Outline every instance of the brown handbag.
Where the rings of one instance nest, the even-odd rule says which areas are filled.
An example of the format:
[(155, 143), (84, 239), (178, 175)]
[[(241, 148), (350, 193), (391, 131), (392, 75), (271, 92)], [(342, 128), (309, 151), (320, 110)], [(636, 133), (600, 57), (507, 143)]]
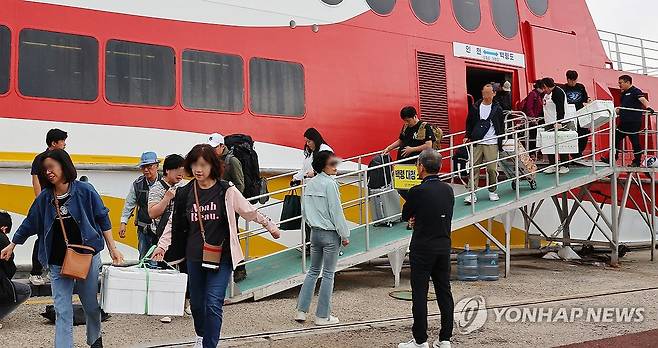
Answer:
[(223, 248), (222, 245), (214, 245), (206, 242), (205, 233), (205, 229), (203, 223), (201, 212), (201, 207), (198, 196), (197, 183), (195, 180), (194, 187), (194, 191), (195, 201), (197, 209), (197, 218), (199, 222), (200, 230), (202, 236), (203, 242), (202, 267), (212, 270), (218, 270), (220, 266), (222, 252)]
[[(60, 211), (59, 200), (55, 197), (55, 201), (56, 211), (65, 243), (66, 243), (66, 251), (60, 273), (63, 276), (78, 280), (82, 280), (86, 279), (92, 262), (93, 254), (95, 250), (91, 247), (77, 244), (69, 244), (63, 220)], [(75, 250), (88, 250), (92, 253), (83, 253)]]

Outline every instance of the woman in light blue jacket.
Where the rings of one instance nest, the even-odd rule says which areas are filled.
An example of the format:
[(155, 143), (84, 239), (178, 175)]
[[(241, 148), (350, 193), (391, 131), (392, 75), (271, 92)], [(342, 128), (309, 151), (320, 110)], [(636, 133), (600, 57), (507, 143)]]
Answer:
[(304, 191), (302, 202), (304, 218), (311, 227), (311, 265), (299, 294), (297, 309), (296, 321), (301, 322), (305, 321), (318, 277), (322, 270), (322, 280), (320, 289), (315, 321), (315, 325), (331, 325), (339, 323), (339, 319), (331, 315), (331, 298), (333, 290), (334, 275), (341, 244), (346, 247), (349, 243), (350, 231), (342, 209), (338, 184), (333, 177), (337, 174), (337, 168), (339, 161), (331, 151), (321, 151), (313, 156), (312, 166), (317, 175), (309, 181)]

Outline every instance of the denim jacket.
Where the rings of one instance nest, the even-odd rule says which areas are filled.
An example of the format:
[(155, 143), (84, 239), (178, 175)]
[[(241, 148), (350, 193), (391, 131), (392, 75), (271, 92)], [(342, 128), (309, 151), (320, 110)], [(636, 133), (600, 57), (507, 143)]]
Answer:
[[(91, 184), (75, 180), (70, 184), (70, 199), (64, 204), (78, 225), (81, 235), (83, 244), (94, 248), (97, 253), (104, 249), (104, 240), (102, 232), (111, 229), (111, 223), (108, 215), (109, 211), (105, 206), (98, 194)], [(12, 242), (16, 244), (23, 244), (31, 235), (39, 235), (38, 258), (42, 265), (47, 266), (51, 250), (53, 238), (51, 233), (53, 224), (57, 220), (54, 202), (53, 189), (44, 189), (37, 197), (31, 206), (25, 219), (12, 238)]]

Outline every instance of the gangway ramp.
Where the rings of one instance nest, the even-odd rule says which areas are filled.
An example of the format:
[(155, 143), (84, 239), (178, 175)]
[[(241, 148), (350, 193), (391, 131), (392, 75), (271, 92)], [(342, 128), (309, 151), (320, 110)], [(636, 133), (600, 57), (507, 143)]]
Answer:
[[(532, 190), (521, 181), (518, 192), (511, 188), (510, 182), (503, 182), (498, 189), (500, 201), (489, 201), (486, 190), (477, 191), (478, 201), (474, 206), (466, 205), (463, 200), (464, 195), (456, 198), (452, 226), (454, 230), (506, 213), (530, 204), (588, 184), (610, 175), (614, 170), (610, 167), (573, 167), (569, 173), (560, 175), (537, 173), (537, 190)], [(261, 299), (300, 285), (304, 281), (305, 274), (302, 270), (303, 257), (301, 249), (294, 248), (250, 261), (246, 265), (248, 277), (230, 288), (229, 293), (231, 301), (240, 301), (250, 298)], [(411, 231), (406, 229), (406, 223), (398, 223), (390, 227), (368, 226), (368, 247), (366, 247), (366, 227), (362, 226), (351, 230), (350, 245), (342, 249), (344, 253), (339, 258), (337, 267), (338, 271), (387, 255), (391, 261), (395, 272), (396, 267), (398, 274), (411, 237)], [(311, 260), (307, 257), (304, 267), (307, 270)], [(509, 251), (509, 246), (500, 245)]]

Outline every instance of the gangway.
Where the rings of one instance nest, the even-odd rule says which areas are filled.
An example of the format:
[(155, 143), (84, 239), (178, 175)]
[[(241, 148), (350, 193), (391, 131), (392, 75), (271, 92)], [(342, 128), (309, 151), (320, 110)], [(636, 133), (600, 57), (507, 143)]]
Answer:
[[(505, 255), (505, 277), (510, 273), (510, 239), (513, 217), (517, 210), (522, 213), (528, 227), (533, 223), (532, 218), (543, 201), (549, 199), (554, 200), (563, 229), (567, 225), (576, 208), (580, 205), (589, 185), (609, 177), (614, 184), (612, 201), (617, 203), (616, 181), (624, 167), (597, 162), (598, 157), (614, 158), (614, 134), (616, 117), (606, 110), (596, 112), (607, 112), (608, 121), (592, 132), (591, 153), (568, 162), (590, 163), (584, 166), (572, 166), (568, 174), (560, 174), (558, 170), (553, 174), (536, 173), (537, 188), (533, 190), (524, 181), (525, 177), (519, 173), (519, 151), (512, 156), (499, 158), (496, 162), (512, 158), (515, 162), (517, 175), (498, 182), (499, 201), (488, 201), (487, 194), (488, 184), (475, 190), (456, 194), (452, 230), (472, 225), (476, 226)], [(343, 203), (344, 209), (359, 207), (361, 216), (360, 223), (351, 230), (350, 245), (342, 250), (337, 267), (338, 271), (387, 255), (398, 286), (402, 265), (411, 237), (411, 232), (404, 223), (398, 223), (390, 227), (375, 226), (379, 222), (386, 221), (401, 214), (374, 221), (370, 216), (368, 206), (372, 197), (367, 188), (367, 172), (399, 164), (402, 160), (369, 168), (363, 166), (364, 161), (378, 152), (358, 156), (350, 159), (357, 163), (358, 169), (336, 177), (343, 184), (356, 184), (359, 188), (359, 198)], [(229, 300), (235, 302), (251, 298), (258, 300), (300, 285), (303, 281), (310, 262), (305, 253), (308, 243), (305, 236), (306, 223), (302, 222), (299, 244), (266, 256), (250, 259), (248, 242), (246, 244), (245, 261), (248, 277), (238, 283), (231, 283), (227, 291)], [(450, 146), (440, 151), (444, 158), (444, 164), (452, 163), (451, 158), (459, 148), (466, 147), (471, 151), (478, 143), (456, 144), (463, 136), (463, 132), (449, 135)], [(618, 232), (618, 209), (616, 204), (611, 204), (612, 222), (603, 217), (611, 228), (612, 235), (608, 238), (613, 249), (613, 262), (617, 262), (616, 253), (619, 239)], [(505, 240), (500, 241), (480, 222), (501, 216), (505, 227)], [(524, 141), (531, 129), (546, 125), (530, 127), (527, 123), (524, 127), (515, 128), (503, 136), (507, 141)], [(240, 238), (248, 241), (248, 237), (265, 233), (262, 228), (250, 230), (248, 224), (245, 231), (240, 233)], [(442, 171), (441, 178), (450, 183), (458, 174), (457, 169), (450, 166), (450, 171)], [(468, 195), (478, 195), (478, 203), (466, 206), (463, 199)], [(570, 213), (567, 202), (568, 193), (577, 198)], [(557, 128), (552, 146), (556, 151), (559, 145)], [(271, 196), (289, 192), (289, 188), (266, 194)], [(655, 237), (654, 218), (650, 218), (650, 231)], [(606, 144), (598, 144), (596, 140), (605, 137)], [(280, 201), (262, 206), (262, 208), (281, 203)], [(651, 177), (655, 188), (655, 176), (652, 172)], [(478, 169), (482, 169), (488, 163), (482, 163)], [(565, 205), (560, 207), (560, 197)], [(279, 222), (292, 221), (298, 217)], [(303, 190), (305, 185), (300, 185), (299, 189)], [(650, 168), (643, 171), (654, 172)], [(535, 151), (545, 148), (540, 146)]]

